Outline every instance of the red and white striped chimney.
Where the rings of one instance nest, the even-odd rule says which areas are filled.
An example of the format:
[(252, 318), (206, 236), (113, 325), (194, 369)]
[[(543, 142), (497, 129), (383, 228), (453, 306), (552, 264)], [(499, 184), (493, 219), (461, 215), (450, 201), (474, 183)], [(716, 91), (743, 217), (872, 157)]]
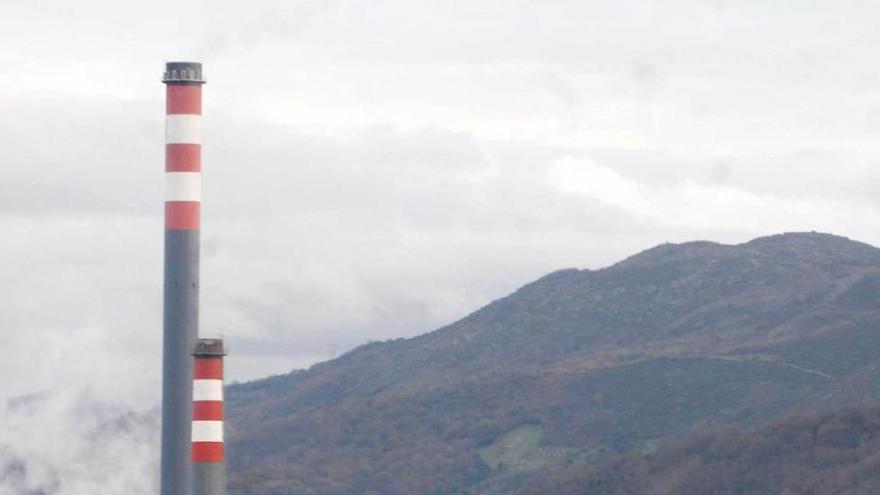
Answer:
[(223, 360), (225, 351), (222, 339), (198, 339), (193, 351), (193, 399), (191, 441), (191, 455), (193, 466), (193, 495), (225, 495), (224, 423), (223, 381)]
[(200, 204), (201, 200), (202, 87), (205, 82), (200, 62), (168, 62), (163, 77), (166, 87), (165, 203), (163, 337), (163, 378), (161, 464), (161, 495), (192, 495), (192, 477), (190, 449), (192, 365), (192, 351), (198, 335), (199, 297)]

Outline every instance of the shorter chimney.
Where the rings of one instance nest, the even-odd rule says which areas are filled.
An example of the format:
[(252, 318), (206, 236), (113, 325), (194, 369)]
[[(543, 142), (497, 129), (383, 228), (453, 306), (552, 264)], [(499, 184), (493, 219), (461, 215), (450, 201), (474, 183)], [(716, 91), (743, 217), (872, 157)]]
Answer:
[(193, 350), (193, 397), (191, 446), (193, 470), (193, 495), (226, 495), (226, 477), (224, 455), (223, 359), (226, 354), (222, 339), (198, 339)]

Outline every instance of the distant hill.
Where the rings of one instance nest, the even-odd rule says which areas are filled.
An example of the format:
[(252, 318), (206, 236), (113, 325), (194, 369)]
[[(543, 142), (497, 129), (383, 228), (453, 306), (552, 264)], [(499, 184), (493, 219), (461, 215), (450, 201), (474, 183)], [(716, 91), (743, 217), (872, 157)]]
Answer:
[(880, 407), (848, 408), (832, 414), (789, 417), (750, 433), (733, 427), (690, 434), (684, 438), (671, 441), (654, 453), (630, 455), (597, 465), (581, 461), (565, 466), (524, 490), (524, 495), (670, 495), (693, 494), (732, 495), (875, 495), (880, 492)]
[(549, 274), (453, 324), (417, 338), (370, 344), (308, 370), (230, 387), (227, 397), (231, 494), (404, 495), (516, 493), (523, 485), (573, 462), (597, 463), (620, 454), (652, 450), (665, 439), (732, 421), (750, 428), (796, 412), (823, 410), (880, 398), (876, 368), (880, 362), (880, 249), (829, 234), (780, 234), (733, 246), (704, 242), (660, 245), (602, 270), (563, 270)]

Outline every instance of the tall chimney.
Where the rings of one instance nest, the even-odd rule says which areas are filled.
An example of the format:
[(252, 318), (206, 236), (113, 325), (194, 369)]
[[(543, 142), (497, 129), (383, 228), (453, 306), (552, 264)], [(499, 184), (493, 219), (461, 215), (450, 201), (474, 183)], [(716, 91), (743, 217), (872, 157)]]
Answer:
[(225, 351), (222, 339), (198, 339), (193, 352), (193, 372), (192, 435), (193, 495), (225, 495), (226, 479), (224, 453), (224, 427), (223, 382), (223, 358)]
[(166, 85), (166, 183), (165, 202), (163, 358), (162, 427), (161, 450), (161, 495), (192, 495), (191, 445), (192, 353), (198, 335), (199, 287), (201, 133), (202, 69), (200, 62), (171, 62), (166, 65), (163, 81)]

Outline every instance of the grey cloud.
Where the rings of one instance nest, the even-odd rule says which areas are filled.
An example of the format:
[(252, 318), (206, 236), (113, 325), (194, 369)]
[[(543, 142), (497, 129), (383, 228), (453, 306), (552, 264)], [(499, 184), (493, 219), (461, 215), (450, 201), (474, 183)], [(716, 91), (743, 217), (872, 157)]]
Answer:
[(153, 214), (158, 210), (152, 198), (162, 190), (162, 177), (155, 175), (152, 165), (163, 160), (161, 102), (158, 98), (151, 102), (141, 100), (68, 98), (20, 98), (4, 106), (4, 112), (30, 118), (0, 120), (0, 145), (5, 151), (4, 181), (0, 188), (1, 215), (17, 212), (75, 214), (79, 212), (90, 212), (94, 214)]

